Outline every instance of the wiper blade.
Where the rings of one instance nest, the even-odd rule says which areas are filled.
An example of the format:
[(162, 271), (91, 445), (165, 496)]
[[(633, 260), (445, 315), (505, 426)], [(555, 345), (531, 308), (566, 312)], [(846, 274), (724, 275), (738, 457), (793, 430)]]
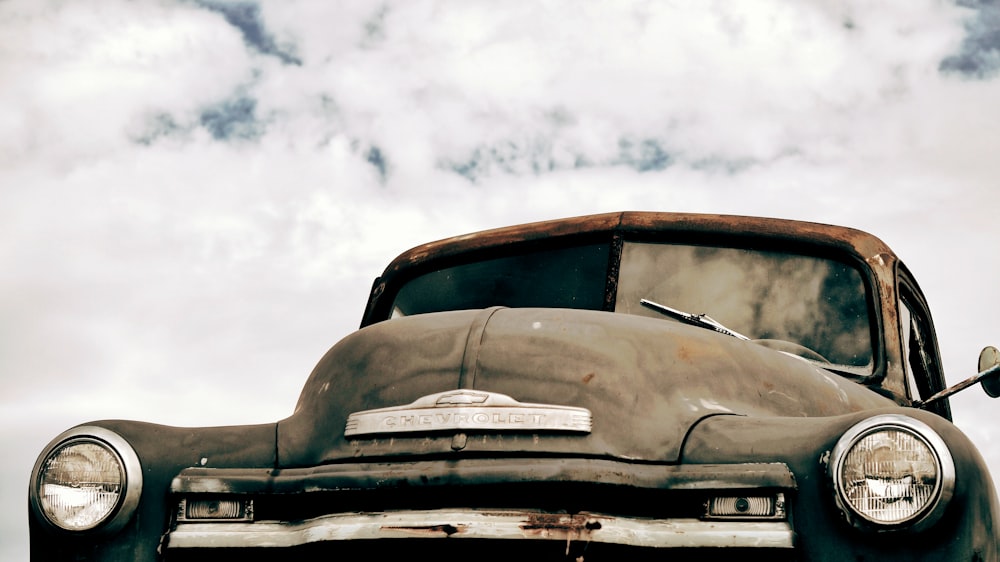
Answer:
[(719, 333), (731, 336), (743, 340), (750, 341), (750, 338), (726, 327), (706, 314), (695, 315), (685, 312), (645, 299), (640, 299), (640, 304), (669, 317), (700, 327), (710, 329)]

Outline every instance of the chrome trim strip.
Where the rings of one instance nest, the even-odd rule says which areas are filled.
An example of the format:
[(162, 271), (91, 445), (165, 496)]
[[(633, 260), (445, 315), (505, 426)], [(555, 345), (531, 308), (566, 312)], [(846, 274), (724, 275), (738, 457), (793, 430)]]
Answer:
[(506, 395), (489, 392), (465, 389), (461, 389), (424, 396), (407, 405), (361, 411), (350, 414), (346, 422), (344, 436), (349, 437), (376, 434), (393, 434), (413, 432), (484, 430), (489, 431), (554, 431), (587, 433), (591, 431), (591, 412), (585, 408), (545, 404), (522, 403)]
[(794, 548), (794, 532), (788, 522), (706, 521), (695, 519), (646, 519), (582, 513), (572, 515), (523, 510), (488, 510), (451, 509), (443, 510), (334, 514), (294, 523), (263, 521), (252, 523), (182, 523), (169, 534), (168, 548), (229, 547), (290, 547), (326, 541), (403, 538), (540, 540), (584, 541), (642, 547), (671, 548), (719, 547), (728, 548)]

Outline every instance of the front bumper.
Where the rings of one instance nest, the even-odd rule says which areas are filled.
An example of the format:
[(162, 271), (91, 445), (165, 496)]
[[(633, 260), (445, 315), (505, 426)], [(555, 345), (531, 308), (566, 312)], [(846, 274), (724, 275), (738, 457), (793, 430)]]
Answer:
[(457, 539), (545, 540), (612, 544), (649, 548), (764, 548), (789, 549), (794, 547), (794, 533), (788, 521), (759, 522), (749, 521), (704, 521), (696, 519), (649, 519), (591, 513), (555, 514), (536, 511), (451, 509), (445, 510), (408, 511), (350, 514), (333, 514), (296, 522), (265, 521), (249, 523), (191, 523), (180, 525), (171, 533), (169, 547), (177, 548), (296, 547), (319, 542), (376, 539)]
[[(795, 494), (795, 481), (788, 467), (781, 463), (718, 465), (653, 465), (589, 459), (466, 459), (401, 463), (342, 464), (284, 470), (191, 468), (181, 472), (170, 487), (178, 510), (165, 541), (168, 550), (212, 548), (284, 548), (380, 539), (478, 539), (490, 541), (558, 541), (569, 549), (571, 543), (604, 544), (643, 548), (793, 549), (796, 536), (785, 507), (785, 495)], [(183, 508), (193, 502), (220, 500), (243, 502), (243, 520), (188, 520)], [(746, 497), (773, 497), (775, 509), (762, 514), (712, 514), (704, 507), (714, 499)]]

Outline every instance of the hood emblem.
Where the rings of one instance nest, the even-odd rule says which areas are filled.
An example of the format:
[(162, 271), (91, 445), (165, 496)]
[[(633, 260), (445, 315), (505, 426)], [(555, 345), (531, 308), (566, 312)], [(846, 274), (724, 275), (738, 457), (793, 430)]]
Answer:
[(350, 414), (346, 423), (344, 437), (354, 437), (373, 434), (388, 434), (416, 432), (471, 431), (507, 431), (536, 432), (549, 431), (579, 433), (589, 433), (591, 429), (591, 412), (585, 408), (545, 404), (522, 403), (506, 395), (496, 393), (461, 389), (424, 396), (407, 405), (361, 411)]

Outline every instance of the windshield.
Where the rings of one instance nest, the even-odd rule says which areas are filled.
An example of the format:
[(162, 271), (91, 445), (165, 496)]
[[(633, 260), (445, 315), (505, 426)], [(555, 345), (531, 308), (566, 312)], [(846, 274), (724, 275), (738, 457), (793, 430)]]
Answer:
[(477, 309), (494, 306), (571, 308), (599, 310), (603, 309), (609, 254), (609, 244), (594, 244), (528, 252), (458, 265), (442, 269), (417, 277), (402, 287), (394, 300), (392, 317), (450, 310)]
[(660, 314), (641, 305), (639, 300), (646, 299), (694, 314), (707, 314), (727, 328), (778, 348), (817, 358), (798, 347), (805, 347), (831, 363), (853, 366), (867, 366), (872, 362), (871, 335), (865, 287), (860, 273), (853, 267), (836, 261), (801, 255), (731, 248), (647, 243), (626, 243), (623, 248), (616, 302), (616, 312), (663, 318)]
[(670, 317), (640, 304), (643, 299), (693, 315), (706, 315), (712, 320), (763, 345), (816, 360), (849, 367), (867, 367), (873, 363), (872, 340), (865, 285), (859, 270), (838, 261), (804, 255), (734, 248), (673, 244), (624, 242), (619, 263), (612, 263), (610, 243), (570, 246), (516, 253), (495, 258), (457, 264), (418, 276), (401, 287), (393, 301), (392, 317), (451, 310), (478, 309), (494, 306), (568, 308), (606, 310), (613, 304), (615, 312), (646, 316), (672, 321)]

